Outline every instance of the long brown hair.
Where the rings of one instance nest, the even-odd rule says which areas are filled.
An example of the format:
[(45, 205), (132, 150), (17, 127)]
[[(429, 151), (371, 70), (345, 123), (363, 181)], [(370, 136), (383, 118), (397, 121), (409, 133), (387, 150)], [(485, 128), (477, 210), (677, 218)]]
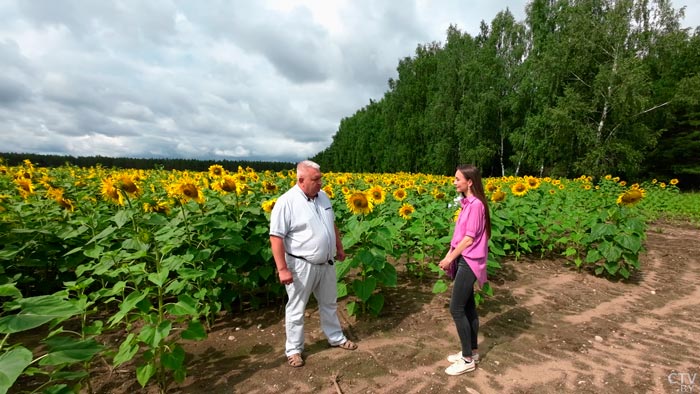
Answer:
[[(491, 225), (488, 201), (486, 198), (480, 172), (478, 168), (472, 165), (459, 165), (457, 168), (467, 180), (472, 180), (472, 185), (471, 190), (475, 197), (481, 201), (484, 206), (485, 216), (485, 230), (488, 238), (490, 239), (491, 233)], [(463, 192), (463, 197), (466, 197)]]

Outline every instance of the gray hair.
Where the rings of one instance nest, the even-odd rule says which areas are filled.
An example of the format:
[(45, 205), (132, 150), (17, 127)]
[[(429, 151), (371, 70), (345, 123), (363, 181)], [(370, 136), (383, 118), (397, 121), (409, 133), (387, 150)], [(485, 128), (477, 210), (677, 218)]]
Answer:
[(297, 181), (299, 180), (300, 176), (301, 173), (305, 172), (306, 169), (310, 168), (321, 171), (320, 170), (320, 165), (310, 160), (303, 160), (297, 164)]

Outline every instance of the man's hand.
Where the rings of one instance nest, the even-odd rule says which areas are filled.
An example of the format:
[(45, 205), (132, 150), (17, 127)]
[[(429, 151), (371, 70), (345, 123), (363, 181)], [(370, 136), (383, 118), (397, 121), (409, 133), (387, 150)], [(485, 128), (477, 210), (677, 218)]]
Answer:
[(343, 261), (346, 259), (346, 255), (343, 249), (336, 251), (336, 260), (339, 261)]
[(293, 277), (291, 272), (287, 269), (283, 269), (278, 272), (278, 276), (281, 284), (286, 285), (293, 283)]

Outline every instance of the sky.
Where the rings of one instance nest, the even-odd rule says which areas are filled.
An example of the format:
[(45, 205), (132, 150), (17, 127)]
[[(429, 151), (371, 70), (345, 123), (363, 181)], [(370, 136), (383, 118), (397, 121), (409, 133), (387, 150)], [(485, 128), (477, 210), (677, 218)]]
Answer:
[[(527, 0), (206, 0), (131, 0), (105, 1), (83, 0), (0, 0), (0, 152), (143, 158), (187, 158), (207, 160), (242, 160), (294, 162), (312, 157), (330, 145), (342, 119), (350, 116), (373, 100), (380, 100), (388, 88), (388, 80), (397, 76), (396, 68), (400, 59), (414, 55), (417, 45), (444, 41), (450, 24), (473, 36), (478, 34), (481, 20), (489, 24), (498, 12), (508, 8), (518, 22), (524, 19)], [(694, 0), (673, 1), (674, 7), (687, 6), (683, 27), (700, 26), (700, 5)]]

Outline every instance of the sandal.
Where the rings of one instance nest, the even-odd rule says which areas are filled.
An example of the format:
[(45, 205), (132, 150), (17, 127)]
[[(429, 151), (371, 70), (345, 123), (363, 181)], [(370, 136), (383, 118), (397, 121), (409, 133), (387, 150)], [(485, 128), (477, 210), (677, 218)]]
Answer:
[(353, 342), (351, 340), (347, 339), (346, 341), (341, 344), (335, 346), (333, 347), (338, 347), (343, 349), (353, 351), (351, 350), (356, 350), (358, 346)]
[(288, 363), (291, 367), (301, 367), (304, 365), (304, 361), (300, 353), (297, 353), (290, 355), (287, 357)]

